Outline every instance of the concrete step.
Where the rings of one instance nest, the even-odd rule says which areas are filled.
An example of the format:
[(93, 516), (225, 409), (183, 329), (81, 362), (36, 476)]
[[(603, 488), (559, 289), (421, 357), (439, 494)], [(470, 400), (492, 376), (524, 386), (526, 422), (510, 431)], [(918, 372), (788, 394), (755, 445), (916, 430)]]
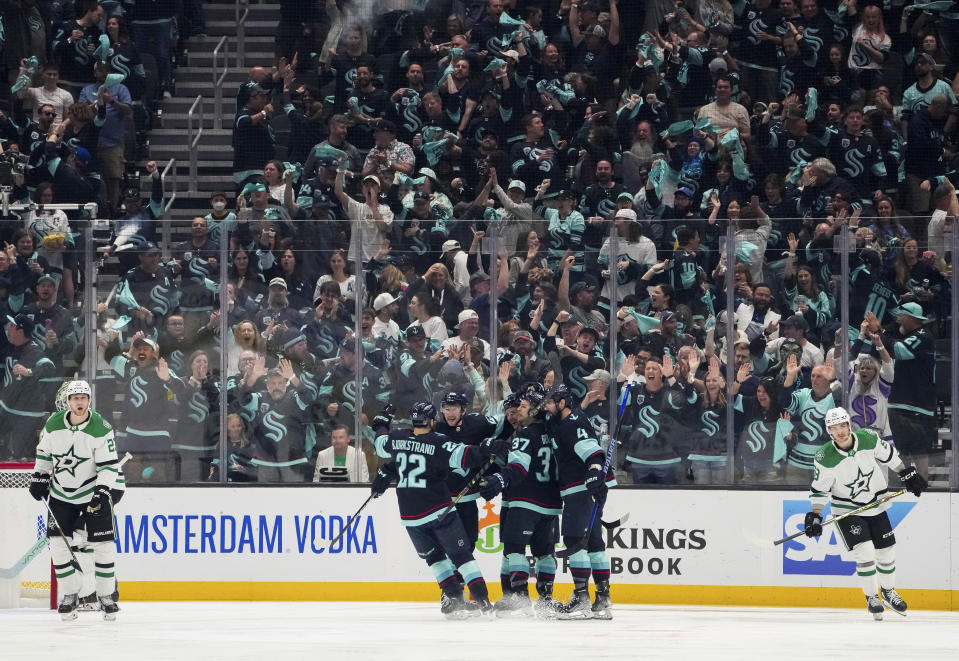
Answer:
[[(178, 92), (182, 83), (191, 82), (199, 82), (206, 83), (212, 90), (214, 73), (210, 62), (206, 65), (179, 67), (176, 71), (176, 77)], [(224, 81), (224, 90), (230, 89), (234, 90), (248, 80), (247, 71), (232, 67), (227, 72)], [(221, 57), (217, 71), (217, 77), (221, 76), (223, 70)]]
[[(207, 23), (211, 21), (224, 21), (236, 19), (236, 10), (234, 2), (215, 3), (207, 2), (204, 5), (204, 13)], [(272, 18), (275, 22), (279, 20), (280, 5), (276, 3), (249, 3), (247, 6), (249, 10), (248, 20), (252, 19), (257, 20), (267, 20)], [(241, 16), (245, 8), (241, 6), (240, 12)]]
[[(186, 134), (184, 130), (172, 128), (163, 128), (150, 131), (150, 141), (151, 147), (172, 145), (185, 148), (186, 142)], [(232, 132), (229, 128), (220, 129), (204, 128), (201, 147), (214, 147), (231, 146)]]
[[(266, 36), (275, 34), (279, 18), (278, 12), (274, 19), (256, 20), (247, 20), (245, 26), (245, 34), (249, 36)], [(223, 35), (232, 36), (237, 36), (237, 26), (235, 20), (231, 19), (229, 20), (207, 20), (206, 25), (206, 32), (209, 37), (218, 37)]]
[[(198, 95), (204, 96), (203, 104), (208, 115), (211, 108), (212, 108), (213, 98), (212, 94), (193, 94), (189, 96), (179, 96), (163, 101), (162, 107), (163, 113), (163, 117), (180, 115), (181, 114), (185, 117)], [(224, 113), (233, 116), (236, 110), (236, 90), (228, 89), (223, 89), (222, 108)]]

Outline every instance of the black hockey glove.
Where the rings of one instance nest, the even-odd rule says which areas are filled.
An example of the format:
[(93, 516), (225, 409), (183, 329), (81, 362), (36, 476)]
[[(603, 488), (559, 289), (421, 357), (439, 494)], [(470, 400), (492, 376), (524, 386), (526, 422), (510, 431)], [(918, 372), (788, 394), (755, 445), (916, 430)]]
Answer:
[(605, 473), (601, 466), (593, 465), (588, 470), (585, 485), (596, 504), (601, 506), (605, 503), (608, 489), (605, 482)]
[(385, 467), (380, 467), (372, 481), (371, 488), (371, 492), (374, 498), (380, 497), (389, 488), (394, 476), (393, 476), (392, 472)]
[(908, 466), (898, 473), (899, 477), (903, 484), (914, 496), (919, 497), (924, 490), (928, 488), (928, 482), (917, 470), (914, 466)]
[(109, 511), (111, 502), (110, 497), (110, 491), (108, 487), (101, 485), (95, 488), (94, 493), (87, 507), (87, 512), (91, 514), (98, 515), (105, 511)]
[(499, 494), (505, 490), (508, 485), (508, 480), (502, 473), (494, 473), (487, 476), (481, 484), (480, 494), (485, 500), (489, 501), (493, 499)]
[(505, 439), (495, 438), (491, 438), (483, 440), (479, 447), (484, 456), (489, 457), (499, 455), (505, 456), (511, 446), (511, 442)]
[(822, 518), (820, 514), (816, 512), (810, 511), (805, 515), (804, 530), (806, 537), (818, 537), (822, 535), (823, 531), (822, 522)]
[(395, 408), (392, 404), (388, 404), (373, 418), (371, 426), (374, 430), (380, 428), (384, 428), (389, 429), (391, 423), (393, 419), (393, 415)]
[(31, 495), (35, 500), (40, 501), (48, 497), (50, 490), (50, 485), (51, 475), (38, 472), (35, 472), (32, 477), (29, 484), (29, 491)]

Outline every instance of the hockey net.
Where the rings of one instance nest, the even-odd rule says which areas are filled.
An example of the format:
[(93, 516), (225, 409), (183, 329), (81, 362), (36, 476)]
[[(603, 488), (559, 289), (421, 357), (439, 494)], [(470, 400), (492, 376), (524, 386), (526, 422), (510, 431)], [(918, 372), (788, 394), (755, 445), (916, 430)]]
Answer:
[[(43, 504), (34, 500), (27, 491), (33, 471), (33, 463), (0, 463), (0, 529), (3, 539), (0, 552), (0, 608), (33, 607), (44, 607), (57, 608), (57, 587), (48, 543), (42, 545), (25, 566), (21, 566), (20, 560), (42, 540), (46, 539), (47, 514)], [(8, 577), (7, 571), (12, 569), (15, 575)]]

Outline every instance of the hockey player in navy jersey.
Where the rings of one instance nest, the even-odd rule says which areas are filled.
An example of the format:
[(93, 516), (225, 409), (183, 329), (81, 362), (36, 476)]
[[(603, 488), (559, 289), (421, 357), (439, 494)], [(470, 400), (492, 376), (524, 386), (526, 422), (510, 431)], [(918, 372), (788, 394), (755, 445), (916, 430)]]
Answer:
[(502, 505), (500, 517), (500, 538), (504, 545), (504, 555), (508, 566), (509, 584), (504, 586), (504, 596), (494, 607), (497, 617), (526, 616), (533, 614), (528, 590), (529, 568), (525, 550), (528, 544), (535, 559), (536, 588), (539, 598), (536, 604), (536, 613), (544, 617), (558, 614), (563, 607), (551, 597), (556, 568), (554, 550), (558, 529), (558, 517), (562, 510), (553, 445), (546, 426), (543, 408), (546, 397), (542, 388), (527, 388), (515, 403), (516, 432), (513, 437), (506, 467), (485, 478), (481, 491), (482, 497), (489, 501), (502, 492)]
[[(560, 493), (563, 505), (561, 533), (566, 548), (581, 548), (568, 557), (575, 590), (570, 601), (565, 607), (560, 619), (612, 619), (609, 591), (610, 563), (601, 533), (602, 525), (594, 525), (589, 531), (589, 537), (583, 546), (595, 502), (599, 507), (594, 520), (600, 521), (608, 488), (617, 484), (613, 472), (604, 473), (605, 453), (597, 439), (595, 430), (589, 421), (578, 411), (573, 410), (574, 403), (572, 395), (565, 385), (559, 385), (546, 402), (546, 409), (550, 416), (549, 429), (552, 436), (555, 459), (558, 465)], [(596, 600), (591, 606), (587, 585), (592, 572), (596, 590)]]
[[(375, 449), (378, 456), (392, 461), (380, 468), (372, 484), (372, 495), (381, 496), (395, 478), (401, 519), (417, 552), (429, 565), (442, 591), (441, 611), (448, 619), (463, 619), (491, 609), (487, 587), (473, 554), (460, 518), (451, 511), (452, 502), (447, 485), (448, 474), (453, 470), (466, 470), (482, 465), (501, 449), (505, 451), (507, 443), (499, 439), (491, 439), (480, 445), (468, 445), (452, 441), (444, 435), (436, 432), (436, 410), (428, 401), (413, 404), (410, 414), (412, 429), (388, 430), (393, 416), (385, 410), (374, 418), (373, 425), (376, 434)], [(473, 602), (467, 602), (463, 596), (463, 588), (454, 575), (458, 569), (470, 591)]]

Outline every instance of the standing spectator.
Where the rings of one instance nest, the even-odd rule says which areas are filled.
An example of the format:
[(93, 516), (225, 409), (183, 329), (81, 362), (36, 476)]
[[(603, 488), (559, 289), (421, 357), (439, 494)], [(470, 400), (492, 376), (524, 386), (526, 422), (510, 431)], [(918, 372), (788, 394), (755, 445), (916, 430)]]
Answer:
[(741, 139), (748, 139), (751, 133), (749, 113), (744, 106), (732, 100), (732, 82), (727, 75), (720, 75), (715, 82), (715, 101), (701, 107), (694, 113), (697, 120), (705, 119), (717, 129), (718, 137), (722, 138), (728, 131), (734, 128), (738, 130)]
[(858, 86), (867, 91), (875, 90), (881, 82), (882, 66), (885, 62), (892, 47), (892, 40), (885, 30), (884, 21), (881, 8), (876, 5), (868, 5), (861, 11), (861, 22), (854, 30), (852, 36), (852, 43), (849, 54), (848, 62), (850, 69), (857, 77)]
[[(74, 101), (73, 95), (68, 91), (60, 87), (60, 67), (55, 63), (49, 62), (42, 67), (42, 85), (38, 87), (23, 86), (14, 96), (23, 100), (25, 109), (33, 109), (33, 121), (38, 121), (40, 108), (45, 105), (52, 107), (55, 113), (52, 128), (56, 130), (67, 116), (67, 111)], [(20, 67), (20, 76), (26, 75), (26, 69), (22, 63)]]
[(264, 165), (274, 157), (275, 148), (274, 137), (269, 125), (269, 119), (273, 112), (273, 106), (267, 102), (268, 93), (263, 87), (256, 85), (250, 88), (248, 102), (239, 110), (234, 124), (232, 142), (234, 150), (233, 179), (238, 191), (249, 178), (260, 176)]
[[(853, 429), (870, 429), (881, 438), (888, 440), (892, 439), (888, 413), (888, 398), (894, 376), (894, 362), (881, 339), (880, 333), (871, 331), (873, 315), (868, 315), (861, 323), (859, 336), (850, 349), (850, 354), (853, 359), (849, 367), (849, 407)], [(878, 351), (879, 361), (871, 352)]]
[(790, 355), (786, 362), (786, 375), (780, 401), (784, 404), (789, 403), (783, 408), (797, 421), (796, 444), (790, 448), (787, 459), (786, 484), (801, 484), (812, 477), (813, 465), (813, 458), (820, 447), (827, 442), (828, 436), (824, 421), (826, 412), (838, 405), (839, 401), (835, 396), (842, 386), (835, 378), (834, 366), (831, 360), (812, 369), (809, 387), (795, 388), (802, 367), (795, 355)]
[[(934, 375), (935, 367), (935, 339), (924, 327), (929, 320), (923, 315), (921, 305), (908, 301), (895, 310), (896, 319), (902, 339), (893, 345), (894, 370), (895, 376), (888, 399), (889, 423), (899, 451), (913, 459), (922, 477), (929, 478), (929, 453), (937, 436), (937, 428), (935, 416), (937, 397)], [(871, 320), (870, 330), (882, 340), (879, 322)]]
[(389, 231), (394, 218), (393, 213), (387, 205), (380, 203), (379, 196), (382, 186), (379, 178), (372, 174), (364, 176), (361, 183), (364, 202), (360, 203), (349, 196), (344, 189), (345, 169), (341, 168), (337, 171), (334, 192), (351, 221), (357, 221), (352, 230), (361, 232), (360, 254), (356, 254), (355, 244), (350, 243), (349, 258), (356, 268), (365, 264), (377, 253)]
[(216, 448), (219, 431), (219, 393), (216, 382), (210, 371), (210, 357), (204, 350), (197, 350), (190, 355), (184, 372), (189, 374), (182, 394), (177, 396), (177, 408), (175, 416), (177, 423), (176, 434), (170, 447), (179, 460), (179, 481), (184, 483), (199, 482), (208, 474), (209, 463)]
[(47, 55), (48, 25), (42, 14), (40, 3), (35, 0), (13, 0), (2, 4), (3, 14), (0, 24), (2, 31), (3, 46), (0, 50), (0, 70), (8, 73), (7, 79), (0, 80), (0, 84), (13, 85), (17, 75), (17, 69), (25, 58), (36, 57), (42, 65)]
[(140, 51), (153, 55), (156, 61), (159, 79), (158, 85), (164, 99), (171, 98), (172, 74), (172, 46), (173, 25), (177, 4), (168, 0), (136, 0), (128, 14), (134, 43)]
[(105, 184), (108, 202), (113, 209), (118, 207), (120, 192), (120, 183), (124, 174), (125, 154), (126, 124), (132, 118), (131, 99), (129, 90), (122, 83), (105, 88), (104, 84), (111, 67), (106, 63), (98, 63), (94, 70), (94, 83), (83, 88), (78, 99), (81, 103), (95, 104), (97, 110), (96, 125), (100, 128), (97, 146), (97, 162), (98, 170)]
[(524, 131), (524, 139), (514, 144), (510, 152), (510, 159), (513, 175), (519, 180), (523, 182), (527, 191), (537, 190), (544, 181), (552, 181), (551, 177), (555, 177), (558, 184), (560, 180), (559, 164), (555, 151), (547, 138), (542, 116), (538, 113), (532, 113), (525, 116), (522, 120)]
[(366, 157), (361, 174), (365, 176), (371, 174), (377, 175), (381, 182), (385, 182), (389, 189), (397, 172), (408, 176), (412, 174), (416, 159), (410, 146), (396, 139), (396, 127), (394, 123), (388, 120), (382, 120), (375, 126), (373, 134), (374, 143)]
[(906, 182), (909, 198), (909, 209), (913, 215), (924, 215), (930, 210), (931, 200), (931, 191), (937, 177), (946, 173), (942, 158), (946, 156), (945, 147), (945, 129), (949, 112), (949, 101), (945, 95), (940, 94), (933, 97), (926, 108), (921, 108), (914, 113), (908, 124), (906, 160)]
[(77, 97), (85, 86), (93, 82), (94, 51), (98, 45), (101, 32), (99, 26), (103, 17), (103, 10), (96, 0), (79, 0), (76, 4), (77, 18), (65, 21), (58, 29), (52, 43), (53, 56), (59, 62), (61, 78), (60, 86), (67, 90), (72, 96)]
[[(389, 99), (387, 94), (384, 90), (373, 85), (373, 70), (371, 65), (360, 64), (355, 68), (354, 85), (351, 95), (347, 101), (347, 108), (353, 122), (348, 135), (351, 143), (355, 144), (361, 153), (366, 153), (374, 144), (374, 132), (379, 124), (383, 121), (389, 108)], [(396, 132), (394, 126), (392, 133)]]
[(55, 365), (45, 354), (43, 345), (33, 337), (35, 325), (32, 315), (21, 313), (13, 317), (7, 316), (5, 320), (6, 342), (0, 351), (3, 359), (0, 375), (2, 379), (0, 394), (0, 456), (6, 460), (29, 461), (36, 442), (37, 434), (42, 425), (51, 393), (45, 392), (44, 379), (54, 375)]

